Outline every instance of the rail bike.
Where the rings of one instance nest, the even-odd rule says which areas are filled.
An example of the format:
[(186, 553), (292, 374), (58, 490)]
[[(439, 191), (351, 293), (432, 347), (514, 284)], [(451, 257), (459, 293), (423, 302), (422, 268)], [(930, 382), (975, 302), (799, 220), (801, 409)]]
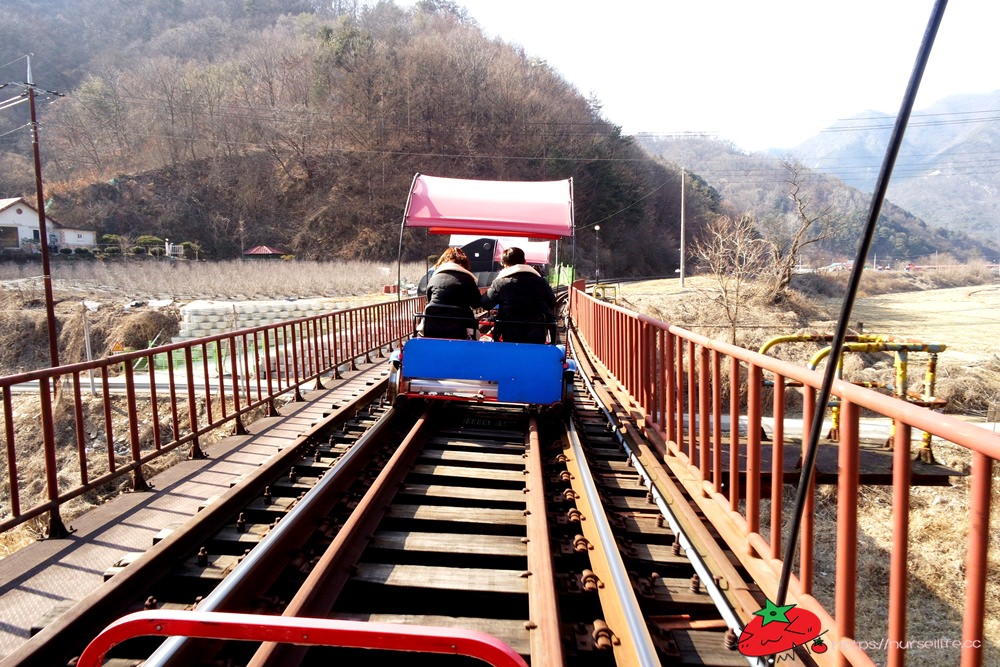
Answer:
[[(547, 343), (500, 342), (475, 336), (481, 322), (448, 311), (447, 307), (431, 305), (414, 317), (414, 335), (390, 356), (389, 398), (394, 402), (416, 397), (429, 399), (522, 404), (535, 408), (560, 406), (568, 400), (576, 365), (567, 355), (565, 346), (557, 344), (555, 323), (551, 324)], [(437, 177), (418, 174), (414, 177), (407, 200), (400, 232), (400, 249), (405, 228), (426, 228), (430, 234), (460, 234), (499, 237), (524, 237), (534, 239), (558, 239), (573, 235), (572, 180), (527, 182), (485, 181)], [(503, 326), (538, 325), (534, 323), (507, 321)]]

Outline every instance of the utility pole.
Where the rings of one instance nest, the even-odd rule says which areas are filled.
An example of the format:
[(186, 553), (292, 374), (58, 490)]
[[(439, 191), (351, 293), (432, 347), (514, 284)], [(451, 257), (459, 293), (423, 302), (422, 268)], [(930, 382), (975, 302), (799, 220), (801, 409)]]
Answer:
[(36, 116), (35, 89), (30, 66), (30, 56), (28, 56), (27, 75), (27, 87), (30, 116), (31, 138), (33, 150), (38, 220), (41, 246), (43, 279), (46, 308), (48, 338), (51, 364), (52, 368), (59, 367), (58, 344), (54, 308), (54, 304), (45, 213), (45, 203), (42, 183), (38, 127)]
[[(33, 151), (37, 209), (42, 260), (42, 266), (51, 367), (59, 367), (58, 347), (49, 255), (48, 238), (45, 215), (45, 202), (42, 184), (38, 125), (36, 113), (36, 88), (33, 81), (30, 63), (30, 55), (24, 55), (27, 62), (27, 76), (26, 83), (15, 82), (0, 84), (0, 89), (11, 85), (24, 88), (26, 92), (8, 100), (0, 101), (0, 110), (7, 109), (25, 101), (29, 103), (30, 119), (29, 124)], [(58, 96), (63, 96), (59, 93), (45, 90), (45, 93)]]
[[(13, 85), (26, 89), (26, 93), (12, 99), (0, 102), (0, 110), (8, 108), (27, 100), (30, 112), (30, 128), (33, 151), (36, 186), (36, 195), (46, 310), (47, 328), (51, 365), (54, 368), (59, 366), (58, 346), (49, 256), (48, 237), (45, 216), (45, 202), (42, 184), (38, 126), (36, 114), (35, 90), (30, 63), (30, 55), (26, 55), (27, 65), (27, 76), (26, 83), (0, 84), (0, 88)], [(55, 452), (46, 449), (46, 468), (49, 472), (46, 476), (46, 484), (49, 500), (54, 501), (58, 496), (58, 481), (55, 474)], [(69, 533), (59, 514), (59, 507), (57, 503), (49, 512), (48, 538), (66, 537)], [(40, 390), (48, 393), (50, 385), (46, 378), (40, 381)], [(60, 383), (58, 378), (54, 378), (54, 385), (52, 389), (58, 397)], [(50, 94), (61, 95), (52, 91), (43, 91)]]
[(680, 211), (680, 241), (679, 274), (679, 288), (684, 289), (685, 265), (685, 190), (686, 172), (682, 167)]

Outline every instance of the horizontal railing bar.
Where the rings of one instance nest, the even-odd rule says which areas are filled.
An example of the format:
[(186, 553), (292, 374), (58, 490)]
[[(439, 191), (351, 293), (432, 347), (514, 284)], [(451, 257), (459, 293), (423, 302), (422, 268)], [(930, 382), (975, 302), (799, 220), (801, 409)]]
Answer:
[[(64, 503), (126, 475), (133, 475), (133, 488), (148, 488), (142, 476), (143, 465), (186, 444), (192, 447), (192, 456), (202, 456), (198, 439), (230, 423), (241, 429), (243, 417), (262, 407), (272, 413), (275, 400), (286, 396), (301, 401), (301, 387), (312, 382), (319, 388), (324, 375), (338, 376), (343, 367), (355, 368), (359, 359), (379, 358), (411, 335), (413, 314), (425, 303), (421, 296), (257, 326), (61, 366), (0, 377), (8, 498), (0, 503), (0, 533), (49, 512), (50, 530), (61, 530), (60, 508)], [(28, 417), (14, 414), (14, 395), (41, 400), (47, 485), (44, 497), (26, 498), (19, 476), (19, 466), (20, 422)], [(104, 403), (104, 410), (91, 411), (86, 428), (103, 436), (96, 449), (85, 444), (84, 412), (77, 406), (68, 412), (73, 424), (71, 442), (62, 442), (51, 407), (61, 392), (68, 392), (75, 404), (85, 393)], [(153, 415), (150, 435), (139, 434), (138, 403), (147, 394)], [(78, 478), (66, 488), (66, 472), (56, 458), (63, 449), (76, 452), (69, 474)], [(116, 424), (114, 400), (124, 401), (125, 425)], [(107, 471), (93, 478), (93, 466), (102, 462)]]

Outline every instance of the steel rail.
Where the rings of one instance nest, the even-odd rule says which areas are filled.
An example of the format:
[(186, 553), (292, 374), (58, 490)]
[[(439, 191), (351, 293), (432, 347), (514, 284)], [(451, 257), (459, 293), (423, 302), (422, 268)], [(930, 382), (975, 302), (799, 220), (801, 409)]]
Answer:
[[(654, 502), (673, 532), (675, 540), (679, 542), (686, 557), (700, 578), (701, 584), (709, 595), (726, 624), (738, 636), (742, 633), (743, 624), (734, 610), (705, 559), (701, 555), (701, 549), (689, 536), (678, 515), (670, 506), (679, 500), (670, 498), (669, 492), (661, 488), (663, 481), (662, 477), (646, 467), (645, 461), (650, 459), (652, 452), (647, 448), (646, 457), (642, 456), (623, 434), (632, 430), (616, 413), (612, 412), (598, 394), (597, 389), (587, 373), (581, 373), (580, 376), (589, 393), (595, 398), (595, 403), (614, 427), (613, 431), (614, 437), (625, 452), (631, 465), (635, 468), (652, 495)], [(567, 336), (574, 358), (580, 359), (574, 346), (575, 336)], [(756, 666), (765, 664), (759, 660), (747, 658), (748, 664)]]
[(558, 600), (550, 544), (550, 532), (547, 517), (545, 491), (545, 481), (537, 419), (531, 417), (525, 441), (527, 482), (526, 493), (526, 511), (529, 600), (529, 626), (532, 663), (538, 667), (565, 665), (561, 638)]
[[(424, 444), (433, 408), (438, 406), (431, 405), (417, 420), (351, 514), (282, 613), (283, 617), (307, 617), (322, 616), (328, 614), (351, 575), (350, 568), (357, 562), (390, 504), (393, 496)], [(269, 642), (261, 646), (246, 667), (299, 664), (307, 649), (301, 646)]]
[[(338, 494), (345, 484), (352, 482), (358, 470), (367, 460), (373, 447), (377, 446), (383, 433), (398, 415), (395, 408), (389, 407), (352, 447), (339, 458), (336, 464), (290, 511), (211, 593), (198, 604), (198, 610), (207, 612), (227, 611), (246, 597), (246, 589), (260, 590), (262, 583), (272, 581), (281, 569), (275, 567), (275, 559), (280, 557), (274, 548), (294, 536), (315, 530), (316, 517), (328, 511), (331, 496)], [(143, 663), (147, 667), (167, 666), (191, 649), (184, 638), (173, 638), (168, 640)], [(385, 380), (370, 387), (363, 395), (368, 400), (384, 393)]]
[[(569, 453), (566, 464), (573, 478), (572, 485), (579, 496), (576, 501), (587, 520), (581, 522), (585, 536), (594, 547), (591, 557), (597, 576), (609, 579), (611, 586), (597, 584), (605, 614), (609, 618), (609, 629), (615, 634), (611, 641), (618, 666), (635, 665), (650, 667), (661, 665), (657, 652), (618, 547), (584, 451), (572, 419), (567, 426), (565, 446)], [(619, 639), (617, 646), (613, 638)], [(625, 627), (618, 627), (619, 621)]]

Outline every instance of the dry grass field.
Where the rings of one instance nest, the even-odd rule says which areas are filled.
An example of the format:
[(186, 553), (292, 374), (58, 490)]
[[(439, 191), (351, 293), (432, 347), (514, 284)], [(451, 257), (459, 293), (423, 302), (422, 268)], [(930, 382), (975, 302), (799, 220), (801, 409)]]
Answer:
[[(395, 281), (396, 267), (362, 263), (321, 264), (297, 262), (200, 264), (132, 261), (127, 265), (82, 264), (56, 267), (54, 281), (63, 345), (72, 340), (82, 299), (101, 301), (103, 316), (94, 327), (106, 337), (122, 336), (122, 327), (139, 328), (138, 339), (178, 316), (177, 306), (190, 299), (262, 299), (337, 296), (356, 304), (385, 298), (381, 286)], [(936, 395), (948, 398), (948, 409), (980, 422), (1000, 403), (1000, 283), (984, 269), (958, 269), (922, 275), (880, 273), (865, 277), (851, 321), (856, 330), (943, 343), (949, 348), (940, 358)], [(966, 478), (958, 476), (950, 487), (915, 488), (911, 500), (911, 640), (918, 641), (960, 638), (965, 550), (964, 533), (968, 511)], [(750, 303), (737, 324), (737, 343), (753, 350), (773, 336), (799, 332), (832, 333), (847, 274), (797, 275), (794, 293), (779, 306)], [(45, 364), (44, 303), (38, 273), (0, 264), (0, 374)], [(876, 642), (886, 635), (884, 603), (888, 588), (891, 512), (889, 488), (866, 487), (859, 507), (861, 559), (859, 566), (860, 599), (858, 639)], [(712, 337), (727, 339), (730, 332), (718, 310), (718, 291), (711, 278), (690, 277), (681, 291), (677, 279), (623, 283), (617, 289), (622, 305)], [(1000, 563), (993, 561), (988, 595), (987, 634), (992, 665), (1000, 665)], [(883, 376), (892, 372), (891, 357), (874, 355), (849, 359), (845, 364), (845, 378)], [(820, 545), (832, 546), (835, 539), (836, 490), (824, 487), (818, 504)], [(819, 549), (817, 596), (831, 609), (835, 587), (832, 549)], [(912, 652), (909, 664), (943, 667), (958, 664), (957, 652), (948, 648)], [(934, 452), (940, 462), (957, 470), (967, 470), (969, 455), (951, 444), (934, 442)], [(781, 347), (780, 356), (803, 365), (816, 348), (801, 344)], [(124, 309), (124, 303), (171, 298), (175, 303), (155, 317), (146, 308)], [(0, 557), (37, 536), (28, 529), (17, 535), (0, 536)], [(414, 281), (424, 270), (419, 264), (403, 267), (403, 275)], [(995, 529), (991, 552), (1000, 556), (1000, 530)], [(1000, 502), (995, 502), (992, 526), (1000, 526)], [(994, 496), (1000, 499), (1000, 481), (996, 481)]]

